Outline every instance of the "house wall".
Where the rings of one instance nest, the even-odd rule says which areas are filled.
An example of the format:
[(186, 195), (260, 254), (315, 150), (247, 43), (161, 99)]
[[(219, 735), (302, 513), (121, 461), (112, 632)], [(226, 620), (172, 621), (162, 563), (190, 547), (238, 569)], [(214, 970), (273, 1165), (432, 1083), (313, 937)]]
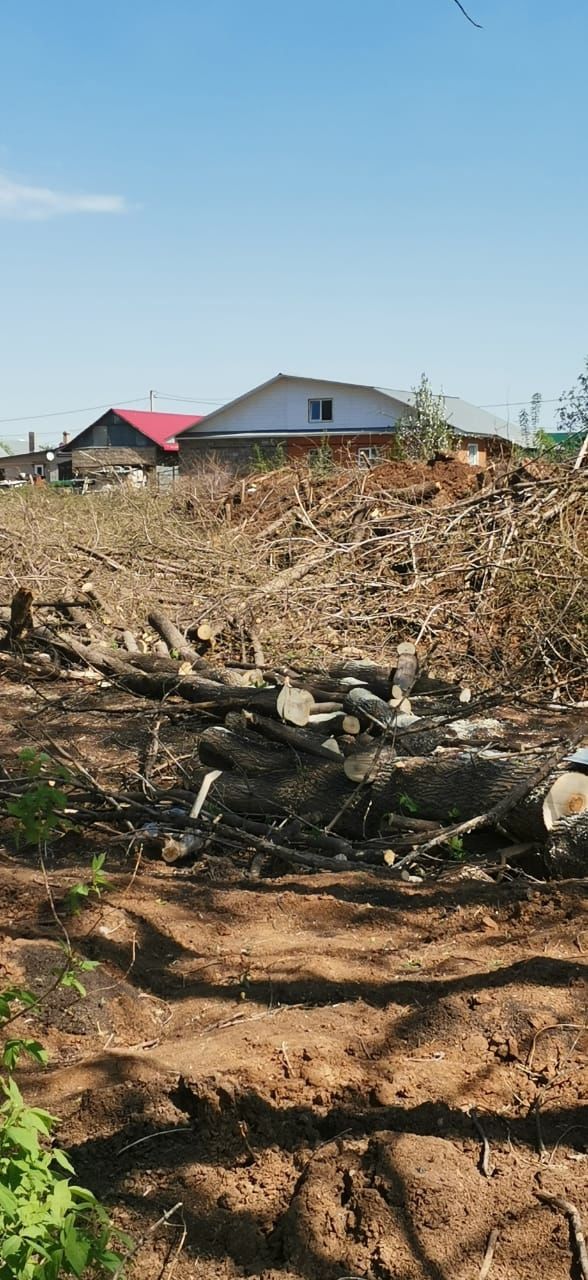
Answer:
[(42, 468), (42, 476), (47, 480), (57, 480), (59, 472), (60, 457), (58, 453), (52, 462), (47, 461), (47, 449), (24, 454), (0, 456), (0, 479), (9, 480), (19, 480), (23, 474), (26, 476), (39, 474), (38, 468)]
[[(253, 445), (263, 453), (272, 453), (280, 443), (289, 457), (300, 456), (320, 443), (321, 437), (328, 436), (332, 448), (339, 453), (347, 451), (348, 441), (353, 439), (355, 432), (368, 433), (390, 444), (386, 429), (392, 431), (403, 407), (374, 390), (337, 383), (284, 377), (233, 406), (228, 406), (214, 415), (201, 431), (196, 427), (178, 436), (181, 470), (188, 471), (208, 455), (214, 454), (236, 469), (251, 465)], [(333, 403), (333, 419), (323, 424), (309, 423), (309, 399), (331, 399)], [(292, 432), (299, 433), (300, 439), (292, 439)]]
[[(456, 458), (463, 463), (485, 467), (491, 462), (503, 457), (508, 457), (512, 452), (512, 444), (508, 441), (495, 438), (479, 437), (467, 437), (458, 441), (455, 453)], [(477, 462), (470, 457), (470, 450), (472, 446), (477, 447)]]
[(333, 399), (333, 421), (325, 425), (325, 430), (340, 431), (370, 430), (377, 432), (392, 426), (403, 411), (400, 404), (372, 389), (338, 383), (284, 377), (235, 404), (227, 406), (202, 423), (202, 431), (197, 426), (177, 437), (180, 448), (187, 439), (203, 436), (208, 429), (216, 435), (230, 433), (267, 433), (299, 431), (308, 435), (309, 427), (316, 432), (318, 424), (309, 424), (308, 411), (308, 399)]

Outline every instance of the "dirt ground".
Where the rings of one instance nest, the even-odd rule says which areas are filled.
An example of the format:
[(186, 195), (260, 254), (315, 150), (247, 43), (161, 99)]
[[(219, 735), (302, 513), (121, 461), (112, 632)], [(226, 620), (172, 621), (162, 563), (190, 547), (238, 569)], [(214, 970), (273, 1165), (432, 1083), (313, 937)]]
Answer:
[[(140, 1238), (165, 1212), (182, 1202), (171, 1223), (156, 1230), (140, 1249), (132, 1275), (155, 1278), (183, 1240), (178, 1274), (188, 1277), (287, 1276), (332, 1280), (350, 1274), (395, 1280), (465, 1280), (477, 1276), (491, 1228), (501, 1231), (492, 1274), (499, 1280), (537, 1277), (561, 1280), (573, 1274), (566, 1219), (538, 1202), (535, 1190), (564, 1195), (586, 1209), (588, 1144), (587, 1005), (588, 894), (580, 882), (531, 889), (462, 879), (416, 889), (366, 874), (292, 876), (256, 883), (228, 864), (182, 871), (142, 862), (131, 885), (129, 873), (116, 872), (109, 897), (77, 919), (72, 929), (81, 953), (100, 962), (81, 1004), (63, 991), (45, 1007), (40, 1029), (52, 1055), (48, 1071), (24, 1075), (27, 1092), (62, 1117), (59, 1138), (70, 1152), (79, 1176), (105, 1199), (118, 1221)], [(3, 864), (0, 871), (3, 930), (0, 952), (4, 978), (22, 977), (37, 991), (47, 986), (59, 955), (42, 882), (35, 868)], [(50, 872), (55, 896), (83, 872), (83, 861)], [(481, 1172), (482, 1139), (473, 1114), (491, 1146), (489, 1176)]]
[[(491, 1229), (500, 1231), (490, 1280), (566, 1280), (574, 1274), (567, 1218), (537, 1200), (537, 1190), (565, 1196), (588, 1214), (588, 896), (586, 882), (495, 884), (457, 866), (444, 880), (419, 886), (392, 884), (385, 873), (305, 874), (254, 880), (246, 857), (236, 863), (213, 858), (183, 869), (140, 857), (106, 829), (70, 836), (52, 850), (47, 873), (58, 910), (68, 886), (85, 877), (91, 852), (105, 850), (112, 881), (110, 892), (67, 925), (81, 954), (101, 963), (88, 977), (86, 1001), (60, 990), (28, 1024), (50, 1048), (49, 1069), (22, 1071), (26, 1094), (61, 1117), (59, 1133), (81, 1180), (104, 1198), (117, 1222), (142, 1242), (129, 1272), (133, 1277), (229, 1280), (242, 1276), (328, 1280), (350, 1276), (386, 1280), (477, 1280)], [(132, 777), (145, 742), (145, 706), (111, 689), (27, 691), (3, 682), (0, 758), (12, 770), (23, 741), (67, 742), (102, 779)], [(1, 980), (25, 980), (36, 992), (46, 989), (59, 960), (58, 937), (35, 853), (16, 854), (8, 836), (0, 848)], [(180, 717), (166, 727), (163, 746), (189, 771), (190, 733)], [(482, 1168), (483, 1134), (489, 1144), (489, 1168)]]

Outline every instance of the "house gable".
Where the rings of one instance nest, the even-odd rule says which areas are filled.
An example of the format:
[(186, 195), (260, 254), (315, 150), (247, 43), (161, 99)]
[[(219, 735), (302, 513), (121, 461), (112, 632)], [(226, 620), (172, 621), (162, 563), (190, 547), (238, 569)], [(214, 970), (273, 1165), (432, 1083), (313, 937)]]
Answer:
[(180, 446), (191, 440), (203, 441), (234, 437), (247, 438), (312, 436), (318, 432), (332, 437), (360, 433), (379, 434), (393, 430), (405, 407), (374, 387), (346, 383), (302, 378), (281, 374), (203, 418), (197, 426), (188, 428), (180, 437)]

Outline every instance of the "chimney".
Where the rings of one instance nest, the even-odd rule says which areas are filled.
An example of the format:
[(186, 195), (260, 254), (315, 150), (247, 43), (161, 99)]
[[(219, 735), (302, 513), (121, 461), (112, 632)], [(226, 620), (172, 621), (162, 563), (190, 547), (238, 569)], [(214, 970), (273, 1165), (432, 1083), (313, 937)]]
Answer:
[(64, 446), (68, 446), (70, 437), (68, 432), (67, 431), (63, 431), (62, 438), (62, 445)]
[(28, 449), (29, 453), (35, 452), (35, 435), (34, 431), (29, 431), (28, 436)]

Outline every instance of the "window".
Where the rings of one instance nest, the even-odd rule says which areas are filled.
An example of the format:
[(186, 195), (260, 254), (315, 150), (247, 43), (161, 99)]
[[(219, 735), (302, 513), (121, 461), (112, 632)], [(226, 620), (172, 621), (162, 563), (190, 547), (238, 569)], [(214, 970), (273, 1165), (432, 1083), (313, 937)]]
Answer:
[(34, 474), (43, 478), (44, 474), (44, 464), (34, 464)]
[(310, 399), (308, 402), (308, 421), (312, 423), (317, 422), (333, 422), (333, 403), (332, 399)]
[(479, 452), (477, 443), (469, 443), (468, 446), (468, 465), (479, 465)]
[(378, 460), (380, 456), (379, 450), (377, 446), (366, 446), (358, 449), (357, 456), (358, 464), (363, 467), (368, 467)]

